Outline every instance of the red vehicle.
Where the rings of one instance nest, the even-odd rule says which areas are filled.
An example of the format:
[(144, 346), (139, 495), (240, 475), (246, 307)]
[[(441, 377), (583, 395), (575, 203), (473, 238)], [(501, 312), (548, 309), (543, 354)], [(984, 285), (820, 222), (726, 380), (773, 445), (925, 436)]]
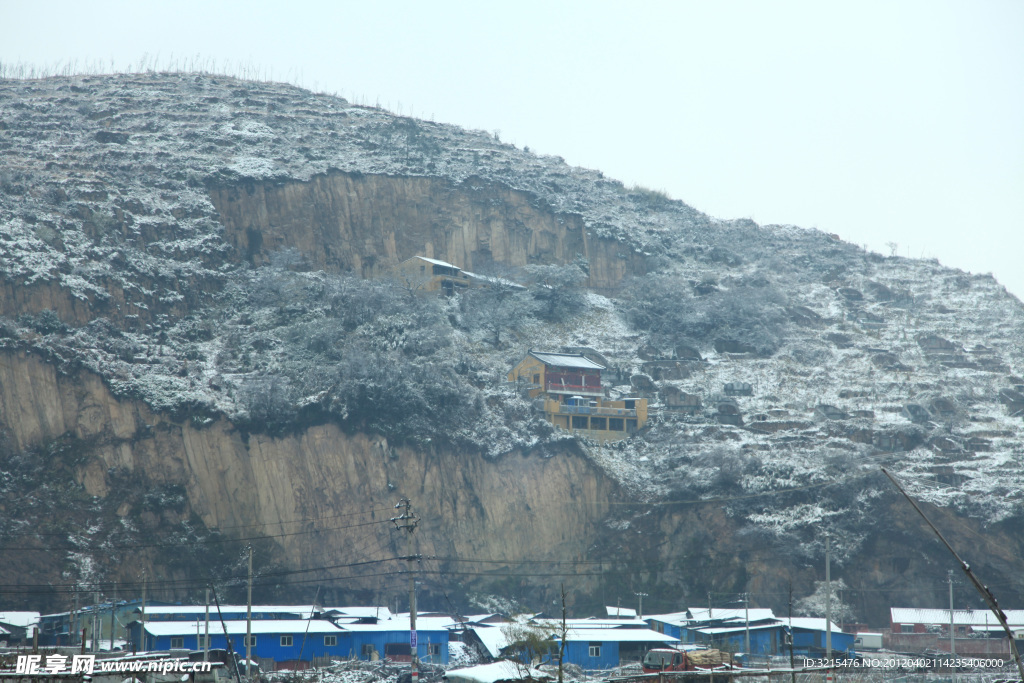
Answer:
[(694, 671), (700, 669), (712, 669), (722, 667), (732, 668), (732, 658), (730, 654), (713, 649), (686, 651), (664, 648), (659, 648), (648, 651), (644, 658), (642, 665), (644, 673), (655, 673), (677, 671)]

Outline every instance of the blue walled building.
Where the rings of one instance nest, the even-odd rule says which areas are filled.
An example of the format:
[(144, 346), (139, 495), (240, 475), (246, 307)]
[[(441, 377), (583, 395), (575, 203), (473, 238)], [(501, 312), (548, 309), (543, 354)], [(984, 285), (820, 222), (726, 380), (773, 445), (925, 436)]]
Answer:
[(730, 652), (746, 652), (746, 641), (749, 632), (750, 646), (749, 653), (760, 655), (775, 654), (781, 652), (780, 648), (786, 641), (786, 628), (782, 622), (775, 620), (770, 620), (760, 623), (751, 623), (748, 630), (746, 623), (732, 621), (722, 625), (691, 627), (683, 628), (684, 642), (698, 644)]
[[(411, 661), (410, 624), (408, 617), (401, 617), (372, 624), (340, 624), (349, 636), (350, 654), (364, 660), (386, 657), (395, 661)], [(417, 656), (422, 663), (447, 664), (449, 660), (448, 646), (449, 642), (449, 628), (456, 622), (446, 617), (418, 617), (417, 622)]]
[[(793, 646), (795, 654), (813, 657), (821, 657), (826, 651), (826, 620), (822, 618), (791, 618), (792, 627)], [(855, 634), (844, 633), (834, 622), (831, 626), (831, 645), (834, 657), (855, 656)]]
[(682, 612), (653, 615), (648, 616), (645, 620), (653, 630), (678, 638), (685, 643), (700, 643), (691, 629), (703, 626), (722, 625), (737, 623), (745, 623), (748, 618), (751, 624), (762, 623), (776, 618), (770, 608), (752, 608), (748, 610), (741, 608), (692, 608)]
[[(326, 658), (347, 659), (354, 656), (364, 660), (369, 660), (387, 657), (396, 661), (409, 661), (411, 657), (409, 618), (395, 618), (374, 623), (336, 623), (323, 619), (280, 619), (252, 620), (252, 655), (260, 660), (271, 660), (277, 664)], [(174, 649), (203, 650), (206, 628), (205, 619), (191, 621), (176, 620), (145, 623), (144, 631), (140, 622), (129, 624), (130, 639), (135, 649), (164, 651)], [(417, 620), (417, 655), (423, 663), (448, 664), (448, 628), (454, 622), (447, 618), (422, 618)], [(212, 614), (209, 624), (209, 649), (227, 649), (227, 640), (230, 635), (234, 652), (244, 655), (247, 626), (245, 619), (219, 621)]]
[[(675, 646), (680, 641), (676, 638), (644, 628), (570, 628), (566, 634), (565, 661), (579, 666), (588, 671), (613, 669), (624, 663), (642, 660), (643, 655), (649, 650), (654, 648)], [(549, 662), (557, 662), (557, 653), (545, 659)], [(556, 649), (559, 639), (556, 635), (554, 639)]]
[[(289, 661), (311, 661), (315, 658), (334, 656), (338, 658), (347, 657), (348, 650), (344, 631), (332, 622), (324, 620), (291, 620), (276, 619), (261, 621), (254, 620), (251, 625), (252, 653), (255, 658), (270, 660), (279, 663)], [(144, 627), (144, 640), (140, 621), (128, 625), (132, 646), (140, 651), (165, 651), (174, 649), (203, 650), (206, 625), (204, 620), (190, 622), (176, 621), (147, 622)], [(227, 649), (229, 636), (233, 652), (244, 655), (246, 650), (245, 639), (248, 624), (243, 620), (221, 621), (211, 618), (209, 625), (209, 649)]]
[[(792, 618), (792, 631), (788, 620), (772, 619), (749, 623), (750, 655), (784, 655), (789, 653), (789, 635), (792, 634), (794, 655), (821, 657), (825, 651), (825, 618)], [(692, 625), (681, 628), (683, 642), (699, 644), (732, 652), (746, 652), (746, 641), (748, 630), (744, 622), (731, 619), (726, 621)], [(837, 625), (832, 624), (832, 650), (835, 657), (854, 657), (854, 634), (843, 633)]]

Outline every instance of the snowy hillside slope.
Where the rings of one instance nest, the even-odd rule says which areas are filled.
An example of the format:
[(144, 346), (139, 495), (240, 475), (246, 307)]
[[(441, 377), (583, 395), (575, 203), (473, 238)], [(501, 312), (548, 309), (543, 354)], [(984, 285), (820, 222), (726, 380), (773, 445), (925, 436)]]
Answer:
[[(713, 219), (678, 201), (502, 143), (484, 132), (403, 117), (287, 86), (192, 74), (150, 74), (0, 82), (0, 268), (3, 290), (0, 348), (37, 353), (66, 373), (95, 372), (113, 392), (201, 427), (223, 416), (248, 432), (279, 434), (328, 421), (420, 446), (441, 442), (490, 456), (575, 440), (547, 424), (503, 377), (529, 348), (591, 347), (609, 361), (608, 394), (647, 396), (653, 405), (650, 427), (628, 441), (603, 445), (580, 439), (578, 446), (628, 493), (632, 507), (608, 524), (623, 534), (658, 503), (716, 501), (752, 545), (764, 538), (811, 563), (820, 561), (822, 529), (836, 534), (837, 562), (853, 567), (870, 553), (893, 498), (877, 471), (884, 464), (903, 477), (913, 495), (986, 527), (1021, 520), (1024, 509), (1024, 306), (989, 276), (971, 275), (928, 261), (873, 254), (818, 231)], [(455, 188), (482, 180), (528, 194), (539, 211), (581, 218), (589, 238), (620, 242), (645, 262), (644, 277), (579, 295), (559, 316), (545, 315), (543, 277), (527, 267), (501, 272), (531, 287), (496, 303), (479, 294), (427, 301), (388, 282), (311, 268), (302, 252), (273, 252), (259, 265), (235, 249), (210, 198), (210, 187), (292, 184), (331, 174), (442, 178)], [(513, 319), (497, 342), (480, 309)], [(700, 397), (699, 409), (680, 409), (680, 395)], [(585, 257), (563, 267), (588, 269)], [(1024, 595), (1018, 576), (1011, 589)]]

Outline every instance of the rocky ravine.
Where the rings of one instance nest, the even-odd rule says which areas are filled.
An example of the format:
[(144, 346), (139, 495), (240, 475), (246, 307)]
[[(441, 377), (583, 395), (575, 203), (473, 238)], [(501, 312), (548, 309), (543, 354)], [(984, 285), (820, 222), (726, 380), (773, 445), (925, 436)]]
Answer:
[[(424, 519), (418, 542), (425, 560), (429, 592), (487, 590), (536, 599), (566, 579), (582, 607), (645, 588), (665, 609), (749, 589), (762, 604), (779, 606), (790, 579), (799, 598), (821, 574), (822, 530), (834, 533), (837, 568), (862, 619), (879, 619), (890, 602), (924, 605), (941, 599), (946, 560), (876, 473), (880, 463), (899, 471), (963, 546), (979, 548), (973, 562), (1008, 603), (1024, 597), (1020, 561), (1024, 309), (995, 282), (925, 262), (870, 254), (816, 231), (713, 220), (677, 201), (505, 145), (484, 133), (400, 117), (287, 86), (192, 74), (152, 74), (0, 83), (0, 297), (4, 502), (0, 542), (18, 550), (18, 561), (1, 567), (0, 584), (81, 584), (136, 577), (140, 566), (165, 579), (168, 597), (185, 597), (208, 576), (233, 577), (240, 545), (224, 542), (257, 535), (268, 595), (281, 600), (324, 580), (343, 596), (403, 590), (397, 575), (333, 582), (342, 565), (405, 554), (405, 539), (381, 525), (400, 496), (412, 497)], [(544, 426), (501, 377), (527, 348), (593, 347), (610, 362), (609, 392), (646, 394), (658, 406), (648, 430), (628, 442), (606, 447), (568, 439)], [(576, 264), (589, 293), (552, 315), (555, 289), (543, 279), (509, 300), (426, 301), (373, 278), (416, 253), (484, 272), (528, 266)], [(518, 321), (497, 337), (478, 320), (483, 306)], [(44, 529), (40, 515), (63, 501), (68, 512)], [(673, 408), (683, 394), (701, 400), (696, 411)], [(276, 573), (335, 566), (332, 573)]]

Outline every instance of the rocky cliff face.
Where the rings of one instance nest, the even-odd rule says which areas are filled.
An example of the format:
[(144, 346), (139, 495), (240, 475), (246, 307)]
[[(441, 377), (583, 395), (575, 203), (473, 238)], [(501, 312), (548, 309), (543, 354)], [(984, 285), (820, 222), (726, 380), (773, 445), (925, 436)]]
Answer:
[[(144, 403), (115, 399), (97, 376), (87, 372), (66, 375), (30, 353), (1, 353), (0, 360), (1, 413), (8, 448), (21, 450), (71, 437), (85, 446), (72, 475), (90, 497), (122, 499), (116, 515), (131, 520), (143, 513), (143, 505), (133, 504), (129, 491), (119, 490), (127, 475), (145, 489), (180, 488), (188, 500), (179, 517), (197, 519), (208, 528), (240, 529), (273, 539), (267, 547), (273, 561), (295, 570), (379, 561), (407, 555), (406, 540), (389, 523), (397, 499), (410, 497), (423, 521), (416, 536), (416, 551), (429, 558), (422, 563), (427, 577), (439, 571), (465, 571), (453, 558), (504, 558), (512, 568), (523, 563), (523, 548), (536, 560), (583, 556), (618, 487), (594, 465), (570, 448), (555, 455), (512, 453), (494, 463), (478, 454), (390, 445), (386, 438), (345, 433), (333, 424), (315, 426), (290, 436), (243, 435), (224, 419), (200, 428), (153, 412)], [(144, 552), (130, 567), (107, 567), (111, 577), (132, 582), (142, 567), (163, 573)], [(348, 581), (348, 590), (376, 591), (379, 579)], [(60, 583), (59, 565), (45, 567), (44, 576)], [(14, 583), (18, 576), (8, 568), (1, 580)], [(394, 571), (395, 561), (380, 563)]]
[(641, 254), (612, 239), (589, 236), (580, 215), (554, 212), (526, 193), (479, 178), (469, 178), (457, 185), (445, 179), (333, 173), (302, 182), (271, 183), (250, 182), (211, 189), (211, 199), (226, 230), (226, 238), (238, 253), (246, 255), (255, 264), (266, 263), (271, 252), (294, 247), (307, 257), (314, 268), (373, 277), (384, 275), (388, 268), (417, 254), (446, 261), (466, 270), (492, 271), (496, 265), (507, 269), (534, 264), (566, 264), (581, 256), (589, 262), (588, 285), (602, 289), (616, 285), (628, 276), (643, 275), (646, 264)]
[[(505, 145), (486, 133), (409, 119), (286, 86), (183, 73), (0, 83), (0, 471), (0, 542), (19, 558), (0, 567), (3, 584), (49, 583), (58, 608), (69, 586), (135, 578), (141, 566), (164, 581), (166, 597), (180, 600), (211, 579), (232, 585), (242, 544), (255, 543), (268, 599), (285, 600), (322, 581), (340, 596), (404, 590), (403, 562), (363, 565), (406, 554), (405, 539), (387, 523), (399, 498), (411, 498), (423, 520), (417, 535), (427, 590), (463, 594), (477, 590), (538, 600), (564, 580), (581, 605), (598, 605), (643, 589), (659, 610), (748, 590), (764, 605), (778, 606), (791, 578), (798, 598), (821, 576), (824, 530), (833, 534), (834, 573), (844, 577), (861, 618), (880, 621), (892, 601), (924, 606), (942, 601), (946, 562), (877, 470), (881, 463), (900, 473), (961, 546), (979, 550), (973, 561), (1008, 604), (1024, 594), (1013, 560), (1022, 554), (1024, 307), (989, 277), (970, 276), (934, 263), (870, 254), (814, 230), (713, 220), (680, 202)], [(529, 348), (587, 348), (608, 360), (604, 389), (612, 396), (642, 395), (653, 404), (649, 428), (627, 441), (604, 446), (552, 430), (503, 377)], [(418, 253), (524, 282), (527, 289), (478, 290), (453, 299), (421, 298), (379, 277), (390, 266)]]

